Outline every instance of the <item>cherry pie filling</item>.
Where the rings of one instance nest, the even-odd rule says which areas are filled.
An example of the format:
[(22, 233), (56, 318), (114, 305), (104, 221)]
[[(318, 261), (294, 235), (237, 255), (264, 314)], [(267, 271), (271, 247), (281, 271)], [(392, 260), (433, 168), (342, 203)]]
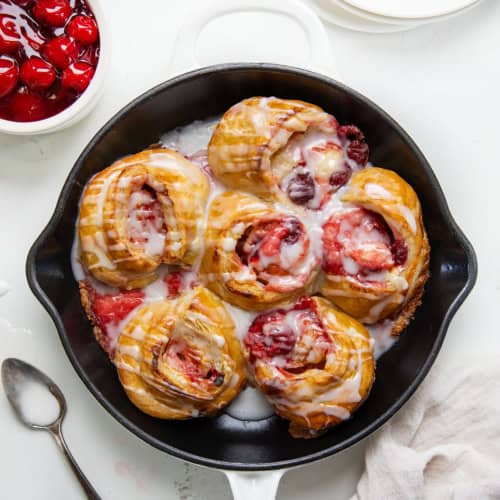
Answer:
[(407, 259), (408, 250), (404, 241), (396, 237), (384, 220), (378, 213), (361, 208), (356, 208), (345, 212), (332, 215), (323, 226), (323, 239), (324, 257), (323, 268), (329, 275), (352, 276), (362, 282), (374, 282), (383, 281), (384, 273), (398, 266), (404, 265)]
[(158, 348), (153, 350), (153, 368), (158, 369), (159, 358), (163, 359), (169, 369), (181, 374), (193, 385), (208, 391), (215, 390), (223, 385), (225, 378), (224, 373), (218, 370), (215, 366), (215, 360), (209, 360), (204, 352), (196, 346), (188, 342), (180, 336), (174, 335), (164, 347), (158, 346)]
[(90, 282), (86, 282), (85, 287), (88, 293), (91, 308), (95, 325), (101, 330), (102, 334), (100, 340), (104, 348), (109, 354), (113, 355), (116, 338), (119, 333), (117, 330), (120, 324), (130, 313), (144, 302), (145, 296), (144, 292), (137, 290), (104, 293), (100, 293), (92, 286)]
[(317, 312), (315, 302), (309, 297), (303, 297), (290, 310), (280, 309), (262, 314), (253, 321), (243, 341), (249, 355), (249, 360), (253, 364), (260, 360), (266, 363), (273, 363), (283, 374), (297, 375), (312, 369), (324, 369), (328, 353), (335, 349), (331, 339), (326, 332)]
[(263, 218), (248, 227), (238, 241), (236, 247), (236, 252), (242, 263), (255, 273), (259, 282), (263, 283), (270, 290), (284, 291), (290, 287), (294, 288), (298, 285), (295, 279), (286, 279), (291, 276), (297, 277), (298, 282), (304, 279), (304, 268), (309, 255), (310, 241), (303, 225), (295, 216), (278, 217), (272, 216)]
[(167, 230), (163, 212), (155, 190), (146, 184), (145, 184), (131, 192), (128, 204), (128, 209), (127, 230), (129, 241), (137, 248), (144, 251), (151, 256), (158, 257), (163, 254)]
[(93, 13), (85, 0), (0, 0), (0, 119), (22, 122), (28, 122), (40, 120), (50, 117), (62, 111), (75, 102), (88, 86), (93, 77), (98, 62), (100, 45), (98, 27)]
[(280, 187), (288, 196), (293, 203), (312, 209), (319, 209), (329, 200), (330, 196), (348, 182), (352, 174), (353, 169), (363, 168), (368, 162), (369, 150), (362, 132), (356, 127), (351, 125), (337, 127), (337, 135), (312, 130), (292, 136), (287, 145), (281, 151), (277, 153), (274, 160), (277, 167), (284, 164), (292, 167), (290, 173), (282, 179)]

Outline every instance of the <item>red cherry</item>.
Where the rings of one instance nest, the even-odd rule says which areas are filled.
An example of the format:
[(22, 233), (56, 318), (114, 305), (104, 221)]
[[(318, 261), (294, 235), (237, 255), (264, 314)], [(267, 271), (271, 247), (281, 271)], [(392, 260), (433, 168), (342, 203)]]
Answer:
[(64, 26), (72, 11), (70, 4), (67, 0), (37, 0), (32, 11), (34, 16), (40, 23), (55, 27), (59, 27)]
[(36, 121), (45, 118), (46, 114), (45, 103), (43, 99), (38, 96), (28, 93), (22, 92), (24, 93), (19, 92), (13, 96), (11, 104), (11, 110), (15, 121), (26, 122)]
[(9, 58), (4, 57), (0, 57), (0, 98), (2, 98), (11, 92), (16, 86), (18, 81), (19, 71), (17, 63), (13, 60)]
[(0, 14), (0, 54), (6, 54), (14, 52), (20, 45), (20, 36), (17, 29), (15, 21), (15, 17), (10, 15), (4, 14)]
[(63, 69), (65, 68), (75, 60), (78, 55), (78, 49), (74, 40), (73, 40), (63, 35), (48, 41), (42, 48), (42, 55), (51, 63), (58, 68)]
[(63, 72), (61, 82), (62, 87), (73, 89), (80, 93), (84, 91), (88, 86), (94, 74), (94, 68), (90, 65), (81, 61), (76, 61), (66, 68)]
[(20, 72), (21, 79), (30, 89), (45, 89), (51, 86), (54, 82), (56, 78), (56, 72), (51, 64), (38, 57), (31, 57), (22, 64)]
[(67, 24), (66, 29), (67, 34), (79, 42), (86, 45), (92, 44), (96, 42), (98, 37), (98, 30), (97, 25), (94, 19), (90, 17), (82, 15), (77, 15)]

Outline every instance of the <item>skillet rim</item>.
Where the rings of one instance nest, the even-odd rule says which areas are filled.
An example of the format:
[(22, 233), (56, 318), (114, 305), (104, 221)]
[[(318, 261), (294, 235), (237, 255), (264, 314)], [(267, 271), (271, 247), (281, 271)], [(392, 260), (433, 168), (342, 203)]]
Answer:
[[(386, 112), (365, 96), (330, 77), (296, 67), (269, 63), (224, 63), (205, 67), (182, 74), (159, 84), (135, 98), (117, 112), (102, 126), (85, 147), (66, 178), (51, 218), (30, 249), (26, 261), (26, 275), (29, 286), (35, 296), (52, 318), (66, 354), (79, 377), (96, 400), (123, 426), (148, 444), (177, 458), (189, 461), (196, 464), (226, 470), (261, 471), (295, 467), (316, 461), (333, 455), (352, 446), (371, 434), (389, 420), (408, 401), (427, 375), (440, 350), (449, 325), (453, 317), (473, 288), (477, 279), (477, 260), (473, 247), (452, 216), (442, 189), (430, 165), (414, 141), (402, 127)], [(390, 124), (410, 147), (426, 174), (434, 191), (438, 208), (452, 232), (458, 246), (462, 247), (467, 259), (467, 278), (462, 288), (450, 305), (443, 318), (431, 350), (425, 362), (408, 388), (385, 412), (362, 430), (352, 435), (346, 440), (317, 452), (292, 459), (270, 462), (263, 464), (210, 459), (181, 450), (153, 437), (130, 421), (111, 405), (87, 376), (73, 352), (65, 331), (61, 316), (38, 282), (36, 261), (38, 252), (60, 222), (75, 179), (85, 159), (95, 146), (110, 129), (137, 105), (172, 87), (179, 85), (193, 78), (220, 72), (248, 71), (250, 70), (285, 73), (320, 81), (343, 91), (380, 114), (384, 120)]]

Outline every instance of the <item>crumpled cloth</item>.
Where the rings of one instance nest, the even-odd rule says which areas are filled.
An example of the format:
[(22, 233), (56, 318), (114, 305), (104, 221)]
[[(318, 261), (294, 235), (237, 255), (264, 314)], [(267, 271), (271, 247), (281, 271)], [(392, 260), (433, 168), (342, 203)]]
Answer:
[(468, 366), (462, 365), (452, 370), (446, 370), (436, 367), (404, 408), (369, 440), (365, 458), (365, 470), (357, 486), (356, 493), (350, 500), (434, 499), (475, 500), (500, 499), (500, 358), (489, 361), (478, 362)]

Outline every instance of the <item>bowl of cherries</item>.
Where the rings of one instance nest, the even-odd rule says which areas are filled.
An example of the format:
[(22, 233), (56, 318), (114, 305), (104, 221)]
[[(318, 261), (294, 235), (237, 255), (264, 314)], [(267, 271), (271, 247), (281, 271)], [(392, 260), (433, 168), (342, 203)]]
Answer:
[(0, 132), (29, 135), (50, 132), (67, 127), (88, 114), (96, 103), (102, 89), (108, 56), (108, 47), (102, 14), (97, 0), (0, 0)]

